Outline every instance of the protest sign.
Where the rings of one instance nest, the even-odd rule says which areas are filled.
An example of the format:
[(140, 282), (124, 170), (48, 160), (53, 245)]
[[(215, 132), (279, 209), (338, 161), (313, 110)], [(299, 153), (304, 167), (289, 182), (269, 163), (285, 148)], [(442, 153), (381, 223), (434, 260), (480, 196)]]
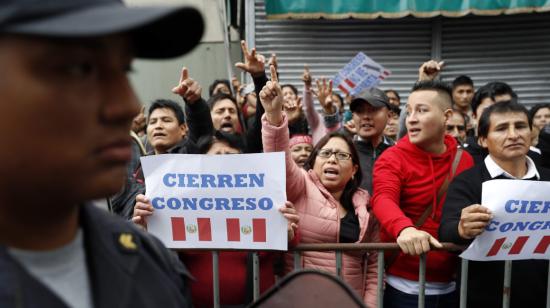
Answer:
[(362, 52), (359, 52), (349, 63), (345, 65), (343, 69), (337, 73), (333, 80), (334, 85), (346, 94), (354, 95), (362, 91), (362, 90), (377, 86), (381, 81), (390, 76), (391, 72), (373, 60)]
[(482, 190), (482, 205), (490, 209), (494, 216), (481, 235), (480, 234), (460, 256), (465, 259), (481, 261), (504, 260), (539, 259), (550, 259), (550, 182), (519, 180), (492, 180), (483, 183)]
[(284, 158), (284, 153), (272, 153), (227, 155), (208, 155), (170, 154), (142, 157), (141, 161), (145, 177), (146, 193), (154, 208), (154, 214), (148, 218), (148, 231), (161, 239), (168, 248), (212, 248), (256, 249), (287, 250), (287, 221), (277, 208), (284, 206), (286, 199), (286, 184)]

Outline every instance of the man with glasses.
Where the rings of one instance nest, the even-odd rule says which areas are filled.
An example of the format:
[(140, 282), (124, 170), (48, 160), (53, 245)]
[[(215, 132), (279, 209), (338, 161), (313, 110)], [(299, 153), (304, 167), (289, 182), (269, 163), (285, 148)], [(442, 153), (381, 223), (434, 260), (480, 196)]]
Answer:
[(112, 195), (122, 187), (132, 153), (130, 131), (133, 118), (139, 113), (140, 107), (127, 75), (134, 57), (159, 59), (179, 56), (191, 50), (200, 40), (203, 30), (202, 16), (195, 10), (187, 8), (138, 7), (128, 8), (119, 0), (2, 0), (0, 4), (0, 102), (4, 117), (0, 124), (0, 139), (4, 148), (0, 154), (0, 307), (191, 307), (185, 268), (157, 239), (145, 234), (127, 222), (92, 205), (87, 201)]

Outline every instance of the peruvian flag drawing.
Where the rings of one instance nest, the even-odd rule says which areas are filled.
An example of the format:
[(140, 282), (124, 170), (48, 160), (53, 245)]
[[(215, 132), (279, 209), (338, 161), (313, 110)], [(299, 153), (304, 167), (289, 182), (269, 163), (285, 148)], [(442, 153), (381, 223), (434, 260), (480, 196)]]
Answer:
[(493, 218), (486, 227), (483, 233), (477, 236), (467, 249), (460, 256), (465, 259), (480, 261), (513, 260), (538, 259), (550, 259), (550, 182), (523, 180), (512, 180), (498, 179), (484, 182), (482, 188), (482, 197), (481, 204), (493, 212)]
[[(260, 218), (245, 219), (237, 218), (226, 218), (225, 221), (226, 240), (229, 242), (253, 242), (265, 243), (267, 238), (266, 223), (266, 218)], [(172, 241), (181, 241), (194, 240), (211, 242), (213, 240), (212, 233), (212, 227), (211, 218), (204, 217), (193, 219), (188, 219), (188, 223), (185, 222), (185, 217), (171, 217), (172, 237)]]

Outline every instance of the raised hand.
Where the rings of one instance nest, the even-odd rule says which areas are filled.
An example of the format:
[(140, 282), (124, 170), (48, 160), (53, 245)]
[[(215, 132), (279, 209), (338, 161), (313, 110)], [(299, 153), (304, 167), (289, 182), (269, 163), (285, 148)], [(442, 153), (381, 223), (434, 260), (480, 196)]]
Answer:
[(277, 57), (275, 53), (272, 53), (270, 58), (268, 62), (268, 65), (271, 66), (273, 65), (275, 68), (275, 70), (277, 73), (278, 67)]
[(434, 60), (430, 60), (422, 64), (420, 68), (419, 69), (419, 76), (418, 80), (421, 81), (427, 81), (434, 80), (438, 75), (442, 69), (444, 65), (444, 61), (438, 62)]
[(132, 121), (131, 130), (137, 134), (141, 132), (145, 129), (146, 123), (145, 110), (145, 106), (142, 106), (142, 107), (139, 114), (135, 116), (133, 120)]
[(192, 104), (200, 100), (201, 96), (202, 89), (200, 85), (196, 81), (189, 77), (189, 73), (187, 68), (183, 66), (181, 73), (180, 79), (178, 85), (172, 89), (172, 92), (181, 96), (187, 103)]
[(245, 61), (244, 63), (240, 62), (236, 62), (235, 66), (249, 73), (254, 77), (258, 77), (265, 73), (265, 57), (261, 55), (256, 53), (256, 49), (254, 48), (249, 52), (246, 42), (242, 39), (241, 44), (242, 51)]
[(344, 127), (350, 134), (355, 135), (357, 133), (357, 129), (353, 120), (348, 120), (344, 125)]
[(266, 117), (269, 123), (273, 125), (279, 126), (282, 121), (282, 106), (284, 101), (282, 92), (274, 66), (270, 66), (271, 76), (271, 80), (267, 82), (260, 92), (260, 99), (261, 103), (265, 110)]
[(316, 80), (317, 88), (317, 97), (319, 102), (326, 114), (333, 114), (336, 112), (336, 108), (334, 106), (332, 98), (332, 91), (333, 83), (331, 79), (328, 84), (326, 78), (322, 78), (321, 81), (318, 79)]
[(288, 101), (285, 100), (283, 104), (283, 111), (286, 113), (287, 117), (289, 123), (293, 123), (299, 119), (301, 115), (302, 111), (302, 107), (301, 98), (297, 98), (296, 100)]
[(309, 68), (306, 63), (306, 65), (304, 65), (304, 71), (302, 75), (302, 81), (303, 81), (306, 88), (310, 88), (312, 84), (312, 78), (310, 73)]

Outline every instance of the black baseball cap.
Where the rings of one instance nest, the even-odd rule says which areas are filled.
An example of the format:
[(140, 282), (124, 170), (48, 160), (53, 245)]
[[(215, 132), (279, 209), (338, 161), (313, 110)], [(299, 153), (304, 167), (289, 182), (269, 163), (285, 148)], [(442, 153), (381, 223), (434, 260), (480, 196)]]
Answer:
[(134, 43), (135, 52), (137, 57), (146, 58), (169, 58), (181, 55), (189, 51), (198, 44), (202, 36), (204, 27), (201, 15), (196, 9), (185, 7), (173, 7), (151, 6), (127, 7), (119, 0), (0, 0), (0, 34), (15, 34), (56, 38), (88, 38), (120, 33), (129, 33)]
[(367, 103), (377, 108), (384, 107), (390, 108), (389, 99), (385, 93), (381, 90), (375, 87), (364, 90), (355, 96), (351, 102), (350, 109), (353, 113), (360, 104)]

